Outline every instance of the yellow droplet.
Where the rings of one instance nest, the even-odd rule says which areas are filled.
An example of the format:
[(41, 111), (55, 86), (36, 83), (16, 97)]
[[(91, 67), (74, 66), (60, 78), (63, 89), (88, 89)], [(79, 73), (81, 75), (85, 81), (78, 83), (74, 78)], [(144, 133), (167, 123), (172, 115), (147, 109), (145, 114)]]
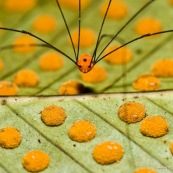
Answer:
[(18, 147), (20, 145), (22, 138), (21, 134), (20, 134), (19, 130), (13, 127), (5, 127), (7, 128), (0, 129), (0, 146), (4, 148), (10, 149)]
[(21, 35), (23, 36), (20, 36), (17, 38), (16, 39), (13, 43), (15, 45), (24, 45), (21, 47), (14, 47), (13, 50), (17, 53), (29, 53), (34, 51), (35, 50), (35, 46), (28, 46), (31, 45), (36, 44), (35, 40), (30, 36), (25, 35)]
[(122, 145), (117, 142), (111, 141), (107, 141), (102, 143), (101, 143), (97, 145), (96, 146), (93, 151), (92, 155), (95, 161), (103, 165), (112, 164), (110, 163), (119, 162), (121, 160), (124, 154), (124, 151)]
[(18, 0), (5, 0), (4, 2), (4, 6), (7, 11), (12, 12), (26, 12), (32, 9), (36, 6), (37, 0), (24, 0), (20, 1), (20, 4)]
[[(128, 8), (126, 3), (124, 1), (120, 0), (113, 0), (111, 3), (107, 16), (108, 18), (113, 19), (119, 20), (122, 19), (127, 16), (128, 12)], [(108, 5), (108, 1), (105, 1), (101, 6), (100, 11), (103, 16), (105, 15)]]
[(159, 89), (160, 85), (160, 80), (158, 78), (151, 74), (146, 74), (139, 76), (133, 83), (133, 88), (140, 91), (152, 91), (158, 89)]
[(136, 173), (158, 173), (156, 171), (150, 168), (141, 168), (135, 171), (133, 172)]
[(173, 59), (163, 59), (159, 60), (153, 64), (151, 71), (155, 76), (162, 77), (173, 77)]
[[(84, 48), (92, 46), (96, 41), (96, 36), (94, 32), (90, 29), (85, 28), (81, 28), (80, 33), (80, 47)], [(74, 45), (76, 48), (78, 45), (78, 29), (77, 29), (75, 30), (71, 33), (71, 34)], [(69, 42), (71, 45), (70, 39)]]
[(35, 172), (41, 171), (47, 168), (50, 162), (50, 158), (49, 157), (45, 152), (37, 150), (34, 150), (29, 152), (23, 157), (22, 162), (22, 164), (24, 168), (28, 171)]
[(140, 131), (143, 135), (151, 137), (159, 137), (163, 136), (168, 133), (169, 127), (169, 126), (165, 119), (160, 116), (149, 116), (145, 118), (144, 118), (142, 122), (141, 123), (140, 127)]
[(132, 102), (127, 102), (121, 106), (118, 111), (118, 115), (121, 120), (128, 123), (135, 123), (142, 120), (145, 116), (146, 115), (146, 111), (144, 105), (140, 104), (142, 103)]
[[(158, 19), (150, 18), (144, 18), (139, 21), (138, 22), (135, 27), (135, 30), (137, 34), (142, 35), (150, 33), (153, 33), (162, 31), (162, 26), (160, 22), (161, 21), (156, 20)], [(148, 37), (148, 38), (152, 38), (153, 36), (152, 37)], [(159, 35), (154, 35), (157, 36)]]
[[(126, 47), (121, 47), (123, 48), (119, 49), (116, 51), (112, 53), (103, 59), (105, 60), (111, 64), (117, 64), (117, 65), (121, 64), (125, 64), (129, 62), (132, 58), (132, 53), (130, 49)], [(113, 46), (109, 47), (107, 50), (106, 48), (105, 55), (110, 52), (119, 47), (120, 46)]]
[(13, 96), (18, 94), (18, 86), (17, 88), (16, 84), (10, 82), (4, 81), (0, 81), (0, 96)]
[(46, 107), (41, 113), (41, 118), (44, 123), (49, 126), (58, 126), (64, 123), (66, 116), (66, 114), (63, 108), (53, 105)]
[(44, 54), (43, 54), (40, 59), (39, 62), (39, 67), (43, 70), (50, 71), (57, 70), (63, 67), (63, 60), (60, 54), (59, 54), (55, 52), (48, 52)]
[(76, 95), (81, 94), (85, 92), (85, 88), (83, 84), (77, 81), (73, 80), (72, 80), (70, 81), (69, 81), (62, 83), (58, 91), (58, 94), (61, 95)]
[(15, 80), (13, 80), (15, 84), (16, 84), (20, 87), (34, 87), (38, 85), (39, 81), (39, 79), (37, 73), (33, 72), (35, 71), (25, 69), (23, 70), (21, 70), (15, 74), (14, 79)]
[(96, 129), (93, 123), (90, 122), (85, 120), (81, 120), (76, 122), (70, 127), (70, 128), (68, 132), (68, 135), (71, 140), (78, 142), (86, 142), (90, 141), (95, 137), (96, 133)]
[(98, 83), (106, 80), (108, 76), (107, 71), (106, 72), (105, 68), (101, 67), (102, 66), (95, 65), (92, 70), (87, 73), (81, 73), (81, 77), (83, 81), (91, 83)]
[(34, 21), (32, 26), (34, 30), (40, 33), (44, 34), (51, 33), (53, 30), (54, 32), (57, 26), (57, 18), (56, 20), (53, 16), (44, 14), (39, 16), (34, 20)]

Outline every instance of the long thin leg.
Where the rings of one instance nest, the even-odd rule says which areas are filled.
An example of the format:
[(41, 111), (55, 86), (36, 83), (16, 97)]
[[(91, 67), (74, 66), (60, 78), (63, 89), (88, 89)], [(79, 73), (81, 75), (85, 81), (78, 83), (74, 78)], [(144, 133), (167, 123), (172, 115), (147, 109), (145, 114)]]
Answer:
[(79, 0), (79, 15), (78, 20), (79, 24), (78, 35), (78, 44), (77, 57), (77, 62), (78, 60), (79, 55), (80, 43), (80, 36), (81, 22), (81, 0)]
[(0, 47), (0, 51), (6, 50), (19, 47), (27, 47), (25, 46), (34, 47), (43, 47), (52, 48), (45, 44), (16, 44), (18, 45), (14, 44), (10, 44), (12, 45), (7, 45)]
[(70, 60), (75, 64), (77, 63), (73, 60), (73, 59), (63, 52), (49, 43), (48, 42), (33, 34), (27, 31), (23, 30), (12, 29), (10, 28), (0, 27), (0, 30), (5, 30), (9, 31), (16, 32), (24, 34), (29, 35), (35, 38), (48, 45), (48, 47), (50, 47), (58, 52), (66, 57)]
[(69, 36), (71, 41), (73, 50), (75, 55), (76, 60), (77, 60), (77, 56), (76, 51), (74, 46), (74, 42), (73, 42), (71, 34), (66, 20), (60, 5), (58, 0), (56, 0), (57, 4), (59, 9), (64, 22)]
[(96, 54), (100, 41), (101, 37), (100, 39), (101, 35), (101, 34), (105, 21), (105, 20), (107, 16), (107, 14), (109, 10), (112, 0), (109, 0), (109, 3), (106, 10), (102, 23), (100, 29), (99, 34), (97, 40), (96, 46), (94, 50), (92, 60), (95, 61)]
[(154, 33), (149, 33), (141, 36), (133, 39), (124, 44), (119, 47), (115, 49), (103, 56), (99, 59), (95, 62), (97, 63), (104, 58), (112, 53), (125, 46), (131, 43), (146, 37), (154, 36), (155, 35), (162, 34), (166, 33), (173, 32), (173, 30), (165, 30), (167, 31), (163, 31)]
[(144, 5), (141, 9), (134, 14), (122, 28), (120, 28), (120, 29), (114, 36), (110, 41), (101, 52), (97, 58), (98, 60), (102, 54), (105, 50), (112, 42), (126, 27), (133, 19), (137, 16), (147, 7), (156, 0), (150, 0), (149, 2)]

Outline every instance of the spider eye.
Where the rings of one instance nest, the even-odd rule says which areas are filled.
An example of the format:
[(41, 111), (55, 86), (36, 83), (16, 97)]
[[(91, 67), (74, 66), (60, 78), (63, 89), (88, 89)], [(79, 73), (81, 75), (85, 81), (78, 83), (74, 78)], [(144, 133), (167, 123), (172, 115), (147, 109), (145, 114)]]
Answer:
[(82, 66), (80, 65), (77, 66), (80, 68), (82, 68)]
[(88, 68), (91, 68), (91, 65), (89, 65)]

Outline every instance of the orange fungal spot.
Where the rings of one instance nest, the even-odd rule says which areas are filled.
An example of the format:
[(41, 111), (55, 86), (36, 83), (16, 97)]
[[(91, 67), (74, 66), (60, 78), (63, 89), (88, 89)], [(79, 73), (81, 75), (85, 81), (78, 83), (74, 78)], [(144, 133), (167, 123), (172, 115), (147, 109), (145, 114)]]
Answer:
[[(78, 10), (79, 6), (79, 1), (77, 0), (71, 0), (73, 1), (65, 0), (59, 0), (60, 4), (61, 4), (65, 7), (72, 10)], [(89, 5), (90, 1), (91, 0), (81, 0), (81, 8), (83, 9), (87, 7)]]
[(68, 132), (68, 135), (71, 140), (78, 142), (87, 142), (92, 140), (96, 135), (96, 129), (93, 123), (90, 122), (85, 120), (82, 120), (75, 122), (70, 128)]
[(63, 67), (63, 60), (62, 58), (58, 53), (54, 52), (48, 52), (44, 54), (43, 54), (40, 59), (39, 62), (39, 66), (42, 70), (51, 71), (57, 70)]
[[(162, 31), (162, 26), (160, 22), (161, 21), (156, 20), (158, 19), (150, 18), (144, 18), (142, 19), (136, 24), (135, 29), (136, 33), (140, 35), (142, 35), (150, 33), (158, 32)], [(155, 36), (157, 36), (156, 34)], [(154, 37), (153, 35), (152, 37)]]
[(16, 84), (10, 82), (4, 81), (0, 81), (0, 96), (13, 96), (18, 94), (18, 86), (17, 88)]
[(2, 60), (0, 60), (0, 71), (2, 71), (4, 66), (4, 64)]
[(168, 133), (169, 127), (169, 126), (165, 119), (160, 116), (149, 116), (145, 118), (144, 118), (142, 122), (141, 123), (140, 127), (140, 131), (143, 135), (156, 138), (156, 137), (160, 137), (163, 136)]
[(140, 76), (133, 82), (133, 88), (137, 90), (144, 91), (152, 91), (158, 89), (160, 86), (160, 80), (158, 78), (151, 74), (144, 74)]
[(16, 45), (24, 45), (20, 47), (14, 47), (13, 50), (17, 53), (29, 53), (34, 51), (35, 49), (35, 47), (34, 46), (30, 46), (28, 45), (33, 45), (37, 43), (35, 41), (31, 36), (24, 35), (20, 36), (17, 38), (16, 39), (13, 44)]
[(41, 171), (47, 168), (50, 162), (50, 158), (49, 157), (45, 152), (37, 150), (34, 150), (29, 152), (23, 157), (22, 162), (22, 164), (24, 168), (28, 171), (35, 172)]
[(108, 75), (106, 70), (104, 70), (106, 69), (100, 66), (96, 65), (95, 65), (91, 71), (87, 73), (81, 73), (81, 77), (83, 81), (91, 83), (98, 83), (103, 81), (107, 79)]
[(158, 173), (156, 171), (150, 168), (141, 168), (137, 170), (133, 173)]
[(4, 4), (5, 9), (10, 12), (26, 12), (32, 9), (36, 6), (37, 0), (28, 0), (20, 1), (20, 4), (18, 0), (6, 0)]
[[(121, 0), (113, 0), (110, 6), (107, 16), (108, 18), (113, 19), (120, 20), (127, 16), (128, 10), (127, 4)], [(103, 16), (105, 15), (107, 9), (108, 3), (108, 1), (105, 1), (101, 6), (100, 11)]]
[(44, 14), (45, 15), (41, 15), (36, 18), (33, 23), (33, 26), (32, 26), (34, 30), (38, 32), (43, 34), (50, 33), (56, 29), (57, 25), (57, 24), (56, 20), (53, 16)]
[(66, 118), (66, 114), (63, 108), (53, 105), (46, 107), (41, 113), (41, 119), (46, 125), (51, 126), (58, 126), (64, 123), (64, 122)]
[(173, 155), (173, 140), (170, 144), (170, 150)]
[(121, 120), (128, 123), (135, 123), (142, 120), (145, 116), (146, 114), (146, 110), (144, 106), (145, 105), (140, 104), (142, 103), (132, 102), (127, 102), (121, 106), (118, 111), (118, 115)]
[(94, 63), (92, 61), (92, 56), (87, 54), (82, 54), (79, 58), (77, 63), (79, 70), (83, 73), (87, 73), (94, 67)]
[(15, 84), (16, 84), (20, 87), (34, 87), (38, 85), (39, 81), (39, 79), (37, 73), (33, 72), (35, 71), (25, 69), (24, 70), (20, 70), (20, 71), (16, 73), (13, 80)]
[(22, 137), (19, 131), (17, 131), (19, 130), (13, 127), (7, 127), (5, 128), (0, 129), (0, 146), (7, 149), (12, 149), (18, 147), (20, 145), (22, 138)]
[(163, 59), (159, 60), (153, 64), (151, 71), (155, 76), (162, 77), (173, 77), (173, 59)]
[(173, 4), (173, 0), (169, 0), (169, 2), (172, 6)]
[(59, 89), (58, 92), (59, 95), (76, 95), (81, 94), (85, 92), (85, 88), (83, 84), (77, 81), (73, 80), (70, 81), (69, 81), (62, 83), (62, 84)]
[(120, 161), (124, 154), (124, 152), (123, 147), (119, 143), (112, 141), (108, 141), (101, 143), (96, 146), (93, 151), (92, 155), (95, 161), (103, 165), (112, 164), (110, 163), (118, 162)]
[[(80, 33), (80, 47), (84, 48), (92, 46), (96, 41), (96, 37), (94, 32), (90, 29), (85, 28), (81, 28)], [(74, 30), (71, 34), (74, 45), (76, 48), (78, 45), (78, 29), (77, 29), (75, 30)], [(71, 44), (70, 40), (69, 43)]]
[[(121, 48), (116, 51), (112, 53), (106, 57), (104, 59), (111, 64), (117, 64), (117, 65), (121, 64), (125, 64), (129, 62), (132, 58), (132, 56), (133, 56), (131, 51), (130, 49), (126, 47), (123, 47)], [(113, 46), (109, 48), (105, 51), (105, 55), (106, 54), (112, 51), (117, 48), (119, 47), (117, 46)]]

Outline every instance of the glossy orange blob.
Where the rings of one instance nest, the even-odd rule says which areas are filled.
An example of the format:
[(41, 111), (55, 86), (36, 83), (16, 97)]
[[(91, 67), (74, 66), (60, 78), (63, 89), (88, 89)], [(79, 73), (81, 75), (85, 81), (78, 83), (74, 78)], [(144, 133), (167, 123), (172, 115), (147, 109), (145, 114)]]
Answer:
[(14, 83), (9, 82), (5, 81), (0, 81), (0, 96), (13, 96), (18, 94), (18, 88), (16, 84)]
[[(116, 51), (105, 57), (104, 60), (105, 60), (111, 64), (124, 64), (128, 62), (132, 59), (132, 53), (130, 49), (126, 47), (121, 47), (123, 48), (119, 49)], [(106, 54), (110, 52), (119, 47), (120, 46), (112, 46), (106, 50), (105, 53)]]
[(36, 31), (44, 34), (49, 33), (55, 30), (57, 25), (56, 22), (57, 20), (52, 16), (44, 14), (45, 15), (41, 15), (36, 18), (33, 23), (33, 26), (32, 26), (35, 31), (36, 29)]
[(100, 66), (96, 65), (89, 73), (81, 73), (81, 77), (83, 81), (90, 83), (98, 83), (103, 81), (107, 79), (108, 75), (106, 70), (104, 70), (106, 69)]
[(19, 2), (19, 0), (5, 0), (4, 6), (7, 11), (14, 12), (26, 12), (30, 10), (35, 7), (35, 6), (37, 2), (37, 0), (23, 0)]
[[(87, 48), (85, 47), (89, 47), (91, 46), (95, 43), (96, 39), (95, 33), (90, 29), (85, 28), (81, 28), (80, 33), (80, 47)], [(75, 30), (71, 33), (73, 42), (74, 42), (74, 46), (77, 47), (78, 45), (78, 29)]]
[(173, 0), (169, 0), (169, 2), (172, 6), (173, 4)]
[[(121, 0), (113, 0), (110, 6), (107, 16), (108, 18), (113, 19), (119, 20), (123, 18), (127, 15), (128, 11), (128, 7), (127, 7), (126, 3)], [(100, 9), (101, 14), (104, 15), (105, 15), (108, 5), (108, 1), (105, 1), (102, 5)]]
[(35, 49), (35, 48), (33, 45), (32, 47), (28, 45), (32, 44), (36, 44), (35, 40), (30, 36), (25, 35), (21, 35), (23, 36), (19, 36), (18, 39), (17, 37), (13, 44), (16, 45), (25, 45), (21, 47), (14, 47), (13, 50), (18, 53), (29, 53), (34, 51)]
[(79, 70), (83, 73), (87, 73), (93, 68), (94, 64), (92, 61), (92, 56), (87, 54), (82, 54), (79, 58), (77, 63)]
[[(160, 22), (161, 21), (156, 20), (158, 19), (150, 18), (146, 18), (142, 19), (136, 24), (135, 29), (136, 33), (140, 35), (144, 35), (145, 34), (158, 32), (162, 31), (162, 26)], [(153, 37), (152, 35), (151, 39)], [(157, 34), (156, 36), (158, 36)]]
[(133, 83), (133, 88), (140, 91), (153, 91), (159, 89), (160, 85), (160, 80), (155, 76), (151, 74), (142, 74), (144, 75), (140, 75)]
[(137, 170), (133, 173), (158, 173), (156, 171), (150, 168), (142, 168)]
[(160, 77), (173, 77), (173, 59), (163, 59), (156, 61), (153, 65), (151, 70), (154, 75)]
[[(79, 6), (79, 0), (59, 0), (59, 3), (63, 5), (65, 7), (72, 10), (78, 10)], [(81, 0), (81, 8), (83, 9), (87, 7), (89, 5), (90, 1), (91, 0)]]
[(115, 162), (119, 162), (122, 158), (124, 154), (124, 151), (122, 145), (117, 142), (111, 141), (106, 141), (101, 143), (97, 145), (96, 145), (93, 151), (92, 155), (95, 161), (99, 163), (100, 164), (105, 165), (110, 164)]

